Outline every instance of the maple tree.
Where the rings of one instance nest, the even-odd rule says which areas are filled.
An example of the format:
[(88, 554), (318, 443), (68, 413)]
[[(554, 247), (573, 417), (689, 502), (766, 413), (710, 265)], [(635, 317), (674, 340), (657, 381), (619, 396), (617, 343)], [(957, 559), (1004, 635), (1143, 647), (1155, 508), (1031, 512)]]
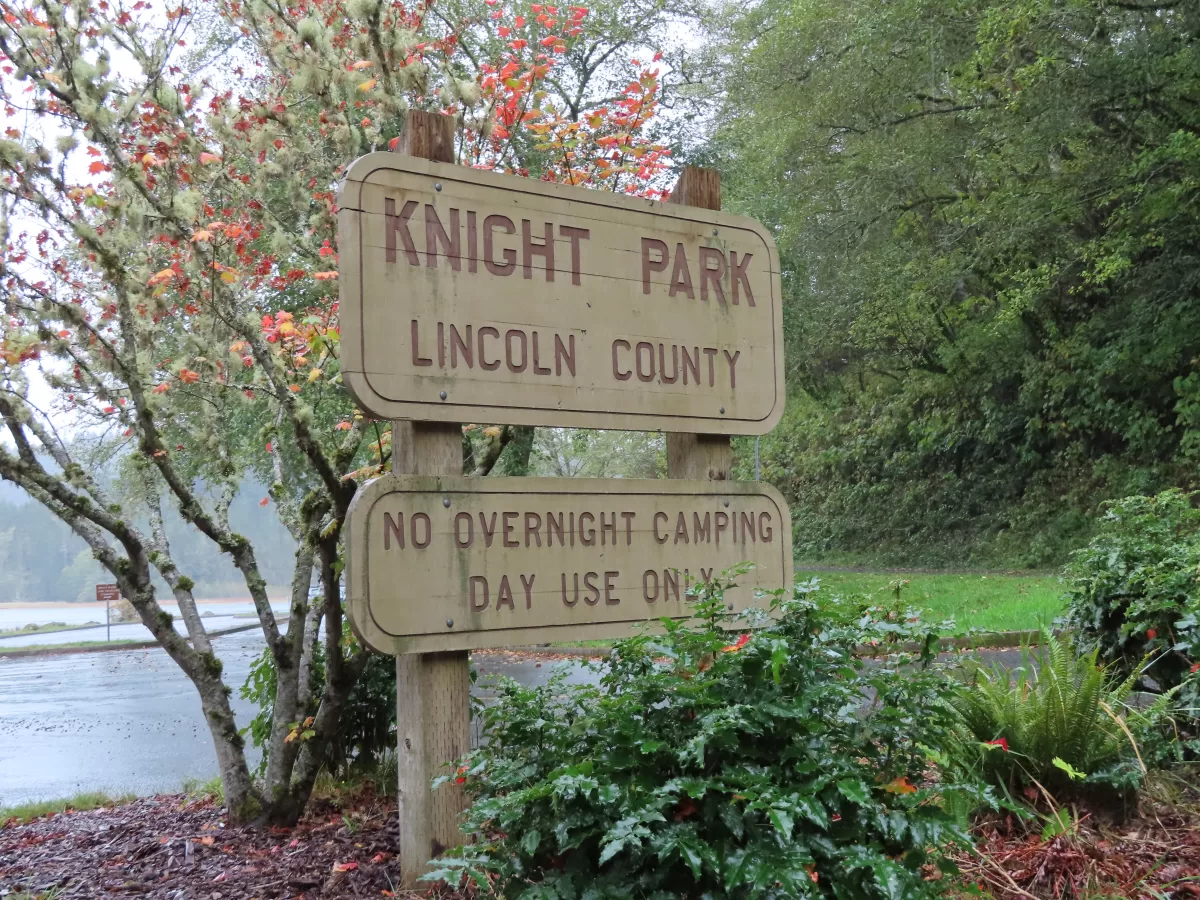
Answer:
[[(649, 132), (662, 93), (655, 60), (629, 60), (663, 12), (659, 4), (593, 17), (585, 7), (383, 0), (210, 0), (190, 6), (147, 2), (0, 0), (0, 96), (8, 128), (0, 146), (4, 315), (0, 328), (0, 408), (10, 443), (0, 446), (0, 476), (19, 485), (84, 539), (159, 642), (197, 688), (216, 751), (231, 819), (293, 823), (303, 809), (366, 655), (343, 626), (340, 538), (357, 485), (389, 465), (390, 428), (356, 411), (340, 384), (337, 286), (336, 183), (346, 166), (360, 154), (395, 146), (408, 108), (425, 108), (455, 117), (459, 162), (513, 174), (658, 197), (670, 154)], [(253, 600), (277, 675), (264, 782), (250, 774), (218, 658), (197, 612), (193, 583), (172, 554), (163, 521), (178, 514), (231, 558)], [(229, 507), (249, 472), (270, 484), (267, 498), (297, 544), (286, 624), (272, 611), (253, 540), (230, 527)], [(463, 448), (466, 472), (487, 475), (517, 430), (469, 426)], [(121, 473), (114, 483), (100, 477), (84, 448), (101, 447)], [(180, 634), (158, 600), (160, 577), (177, 603), (186, 634)], [(316, 656), (323, 656), (323, 681), (313, 677)]]

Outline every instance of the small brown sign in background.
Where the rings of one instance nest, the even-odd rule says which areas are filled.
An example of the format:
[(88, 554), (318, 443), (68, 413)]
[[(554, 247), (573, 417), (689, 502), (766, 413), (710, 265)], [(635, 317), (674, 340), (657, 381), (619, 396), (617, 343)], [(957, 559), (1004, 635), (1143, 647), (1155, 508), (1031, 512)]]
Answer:
[(769, 232), (754, 220), (715, 211), (485, 172), (391, 153), (373, 153), (352, 163), (339, 194), (339, 269), (344, 379), (360, 406), (378, 416), (439, 421), (747, 434), (768, 433), (782, 415), (784, 404), (782, 316), (777, 252)]
[(120, 598), (120, 592), (117, 584), (97, 584), (95, 587), (96, 598), (97, 602), (104, 602), (109, 603), (118, 601)]
[(578, 479), (484, 479), (389, 476), (372, 481), (355, 497), (347, 539), (349, 615), (357, 633), (374, 650), (397, 654), (626, 636), (648, 619), (689, 617), (687, 588), (745, 560), (756, 565), (726, 596), (735, 609), (770, 604), (757, 590), (787, 589), (791, 581), (790, 517), (783, 497), (772, 487), (755, 483)]

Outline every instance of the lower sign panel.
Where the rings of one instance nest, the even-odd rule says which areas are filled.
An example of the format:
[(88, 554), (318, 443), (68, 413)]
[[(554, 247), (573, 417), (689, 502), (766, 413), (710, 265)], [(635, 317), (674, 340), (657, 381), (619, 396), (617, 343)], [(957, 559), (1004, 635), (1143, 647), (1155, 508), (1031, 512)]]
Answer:
[(768, 485), (731, 482), (391, 476), (371, 481), (356, 497), (347, 522), (348, 604), (351, 623), (361, 640), (376, 651), (399, 654), (627, 636), (641, 623), (663, 617), (687, 618), (687, 588), (744, 561), (755, 565), (725, 597), (737, 609), (770, 605), (760, 592), (790, 587), (792, 571), (790, 516), (782, 496)]

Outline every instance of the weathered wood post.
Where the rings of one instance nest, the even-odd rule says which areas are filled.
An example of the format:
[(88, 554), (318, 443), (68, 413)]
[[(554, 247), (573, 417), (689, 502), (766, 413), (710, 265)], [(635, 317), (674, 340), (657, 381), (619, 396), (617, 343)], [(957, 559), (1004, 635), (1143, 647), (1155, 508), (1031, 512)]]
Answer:
[[(732, 464), (731, 442), (729, 435), (668, 432), (666, 438), (667, 473), (669, 479), (730, 480)], [(668, 203), (717, 210), (721, 209), (720, 177), (718, 171), (696, 167), (685, 167), (672, 191)]]
[[(404, 887), (413, 887), (431, 859), (463, 841), (457, 820), (464, 804), (462, 790), (452, 782), (432, 792), (430, 785), (440, 766), (465, 754), (469, 747), (469, 651), (458, 651), (400, 655), (396, 656), (398, 765), (399, 855), (401, 881)], [(462, 472), (462, 429), (457, 423), (394, 420), (392, 424), (392, 472), (403, 474), (460, 476)], [(395, 152), (445, 163), (454, 163), (454, 121), (450, 116), (410, 109)]]

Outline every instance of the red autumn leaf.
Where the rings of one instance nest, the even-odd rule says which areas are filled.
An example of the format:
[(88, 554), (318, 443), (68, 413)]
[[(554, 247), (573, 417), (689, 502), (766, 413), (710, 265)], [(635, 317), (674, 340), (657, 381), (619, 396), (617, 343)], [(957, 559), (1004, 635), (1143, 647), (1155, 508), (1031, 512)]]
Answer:
[(748, 632), (739, 636), (735, 643), (721, 647), (721, 652), (728, 653), (737, 652), (744, 648), (751, 640), (751, 636)]
[(183, 367), (180, 371), (179, 376), (180, 380), (186, 383), (194, 383), (198, 381), (200, 377), (199, 373), (193, 371)]
[(107, 170), (107, 165), (100, 161), (94, 161), (89, 166), (89, 174), (98, 174)]
[(997, 739), (985, 742), (986, 745), (995, 746), (999, 747), (1005, 752), (1009, 752), (1009, 747), (1006, 738), (999, 738)]
[(107, 406), (102, 409), (105, 414), (111, 414), (116, 411), (115, 407), (111, 406)]
[(269, 505), (270, 499), (266, 497), (259, 501), (259, 506), (262, 507)]
[(335, 426), (336, 430), (342, 431), (346, 431), (351, 429), (352, 427), (351, 423), (343, 421), (344, 422), (340, 422)]
[(265, 445), (265, 450), (269, 453), (273, 451), (273, 446), (272, 442), (268, 441)]
[(336, 873), (352, 871), (358, 868), (358, 863), (351, 861), (352, 862), (339, 863), (335, 863), (332, 868), (332, 871)]
[(1154, 640), (1157, 636), (1157, 631), (1154, 627), (1147, 630), (1146, 635), (1147, 640)]

